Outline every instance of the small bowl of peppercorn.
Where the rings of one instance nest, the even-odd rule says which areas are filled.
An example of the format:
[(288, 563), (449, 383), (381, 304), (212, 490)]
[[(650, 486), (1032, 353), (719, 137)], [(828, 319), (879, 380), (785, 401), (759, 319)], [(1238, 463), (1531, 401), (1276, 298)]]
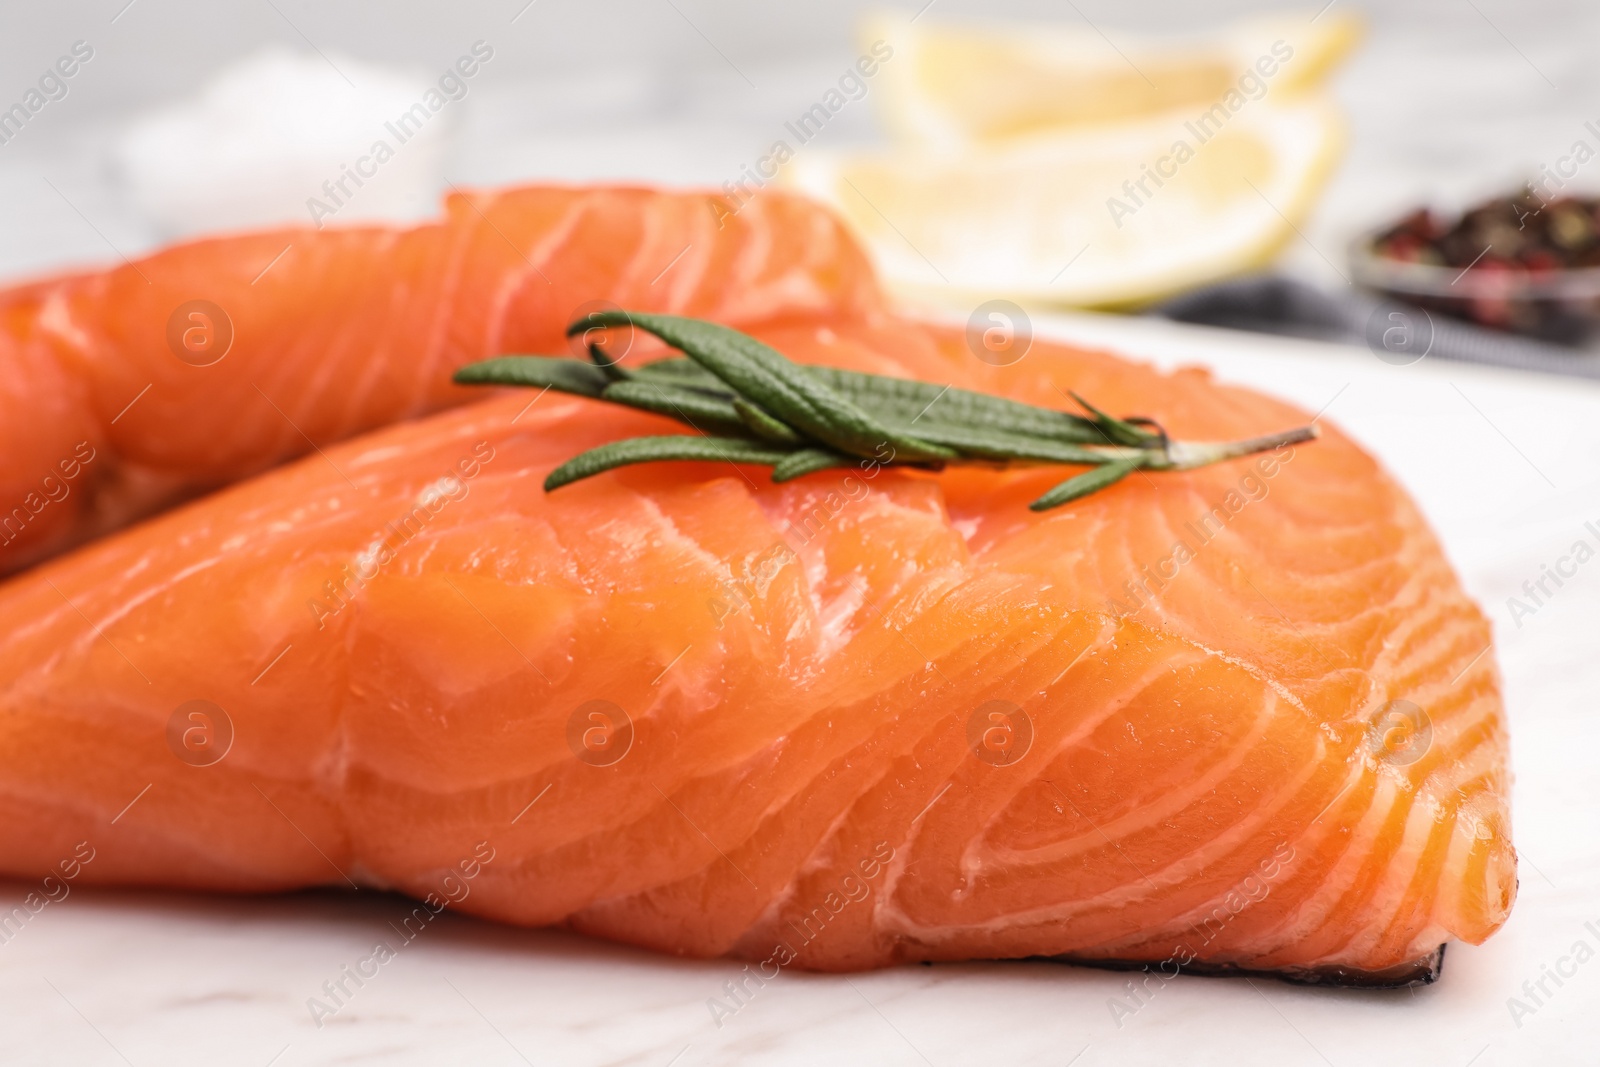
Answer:
[(1530, 189), (1519, 195), (1488, 200), (1471, 208), (1452, 220), (1424, 208), (1355, 243), (1351, 257), (1356, 282), (1387, 296), (1493, 328), (1578, 346), (1600, 334), (1600, 198), (1572, 197), (1544, 199)]

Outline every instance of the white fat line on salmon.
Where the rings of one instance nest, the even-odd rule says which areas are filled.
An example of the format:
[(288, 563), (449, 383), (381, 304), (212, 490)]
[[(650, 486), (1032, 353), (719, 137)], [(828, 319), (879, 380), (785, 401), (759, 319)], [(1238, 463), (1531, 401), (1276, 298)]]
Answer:
[(1197, 155), (1199, 149), (1222, 132), (1229, 120), (1250, 102), (1262, 100), (1269, 92), (1269, 81), (1294, 55), (1293, 47), (1280, 38), (1273, 42), (1268, 53), (1263, 53), (1211, 107), (1199, 115), (1195, 121), (1184, 121), (1184, 129), (1196, 139), (1193, 146), (1182, 136), (1174, 141), (1169, 151), (1151, 163), (1141, 164), (1139, 177), (1123, 181), (1121, 189), (1127, 200), (1112, 196), (1106, 202), (1109, 216), (1119, 230), (1123, 224), (1123, 219), (1133, 215), (1156, 194), (1146, 183), (1153, 181), (1157, 190), (1179, 174), (1179, 168)]
[(748, 1006), (762, 989), (782, 973), (782, 969), (796, 960), (800, 952), (823, 932), (829, 922), (837, 918), (850, 904), (860, 902), (872, 893), (871, 883), (895, 856), (895, 849), (884, 840), (875, 845), (872, 853), (860, 861), (839, 880), (838, 889), (829, 891), (818, 904), (800, 916), (798, 924), (793, 917), (782, 919), (781, 924), (794, 932), (795, 949), (787, 938), (777, 942), (769, 955), (752, 969), (750, 963), (744, 966), (739, 976), (724, 983), (723, 996), (707, 998), (706, 1005), (713, 1021), (719, 1030), (731, 1018)]
[(1569, 580), (1576, 578), (1580, 567), (1596, 556), (1596, 546), (1600, 546), (1600, 528), (1593, 520), (1584, 523), (1584, 531), (1595, 540), (1592, 545), (1587, 537), (1579, 537), (1571, 546), (1567, 553), (1557, 558), (1553, 564), (1541, 563), (1539, 575), (1522, 582), (1522, 591), (1527, 600), (1512, 596), (1507, 598), (1507, 608), (1518, 629), (1522, 628), (1524, 618), (1534, 615), (1556, 596)]
[[(1536, 1014), (1549, 1003), (1564, 985), (1566, 980), (1574, 978), (1579, 968), (1597, 955), (1595, 947), (1585, 938), (1578, 938), (1567, 953), (1556, 958), (1553, 963), (1540, 963), (1540, 977), (1523, 981), (1521, 989), (1522, 997), (1507, 997), (1507, 1009), (1516, 1028), (1521, 1029), (1525, 1017)], [(1600, 927), (1593, 921), (1585, 921), (1584, 930), (1600, 944)], [(1548, 988), (1551, 982), (1556, 986), (1555, 993)]]
[[(465, 98), (469, 91), (468, 83), (494, 55), (494, 49), (481, 39), (471, 44), (470, 53), (461, 56), (438, 77), (436, 84), (426, 89), (420, 100), (394, 119), (384, 123), (384, 128), (395, 140), (393, 147), (383, 136), (374, 140), (367, 153), (358, 157), (353, 164), (342, 164), (339, 176), (324, 181), (321, 191), (328, 198), (309, 197), (306, 203), (312, 222), (321, 230), (325, 219), (334, 216), (350, 202), (367, 181), (375, 178), (381, 166), (395, 157), (397, 149), (421, 133), (426, 123), (449, 103)], [(355, 189), (348, 187), (353, 181)]]
[(872, 494), (870, 483), (895, 458), (896, 450), (884, 441), (874, 451), (874, 458), (860, 459), (857, 464), (861, 475), (848, 474), (839, 482), (839, 490), (827, 490), (795, 521), (791, 522), (784, 535), (785, 539), (765, 549), (753, 558), (747, 557), (739, 561), (738, 572), (718, 582), (716, 594), (706, 601), (719, 630), (726, 617), (734, 611), (749, 608), (754, 601), (764, 598), (772, 582), (787, 564), (799, 561), (798, 548), (803, 548), (822, 533), (851, 505), (860, 503)]
[(796, 553), (787, 543), (779, 542), (754, 557), (746, 557), (739, 561), (739, 573), (718, 582), (716, 594), (706, 602), (719, 630), (728, 613), (749, 607), (752, 601), (764, 598), (770, 586), (784, 566), (799, 559)]
[(353, 562), (344, 564), (338, 577), (324, 581), (323, 590), (333, 606), (324, 601), (321, 595), (308, 598), (307, 604), (319, 631), (325, 628), (327, 620), (343, 611), (403, 548), (422, 534), (447, 504), (464, 499), (470, 489), (468, 485), (496, 455), (494, 447), (485, 440), (475, 444), (471, 455), (460, 459), (438, 480), (425, 487), (410, 510), (387, 523), (365, 550), (358, 554)]
[(458, 904), (471, 894), (470, 884), (496, 856), (495, 850), (487, 840), (476, 843), (471, 856), (460, 861), (442, 877), (440, 893), (430, 892), (396, 927), (392, 921), (388, 924), (399, 937), (397, 946), (386, 940), (376, 942), (371, 952), (351, 964), (343, 964), (336, 976), (321, 984), (322, 997), (314, 996), (306, 998), (306, 1005), (316, 1027), (320, 1029), (350, 1003), (356, 993), (380, 973), (381, 968), (398, 957), (401, 951), (416, 939), (440, 913), (453, 904)]
[(1228, 891), (1198, 922), (1190, 924), (1186, 937), (1175, 945), (1171, 954), (1152, 968), (1146, 965), (1139, 980), (1130, 979), (1125, 982), (1127, 996), (1107, 997), (1107, 1006), (1118, 1029), (1150, 1003), (1166, 984), (1180, 975), (1183, 967), (1199, 958), (1200, 954), (1191, 943), (1197, 940), (1201, 949), (1215, 940), (1234, 919), (1249, 906), (1265, 899), (1270, 894), (1270, 884), (1295, 857), (1295, 849), (1286, 842), (1280, 842), (1269, 856), (1257, 865), (1257, 872), (1248, 875)]
[[(893, 47), (880, 38), (838, 77), (836, 85), (826, 90), (819, 101), (804, 111), (793, 121), (786, 121), (783, 128), (803, 146), (820, 134), (829, 121), (851, 102), (863, 99), (868, 94), (868, 82), (893, 55)], [(777, 176), (782, 166), (795, 156), (795, 150), (787, 140), (781, 138), (774, 141), (766, 153), (757, 158), (754, 165), (742, 164), (738, 178), (722, 182), (723, 197), (711, 197), (709, 203), (719, 230)]]
[(38, 889), (29, 891), (20, 903), (6, 912), (0, 912), (0, 945), (7, 944), (52, 903), (59, 904), (70, 895), (70, 884), (79, 874), (84, 866), (93, 861), (96, 855), (95, 849), (85, 840), (75, 846), (72, 855), (58, 862), (54, 873), (44, 876)]
[(21, 100), (0, 112), (0, 145), (9, 144), (48, 103), (64, 99), (70, 91), (69, 80), (95, 55), (93, 47), (82, 39), (71, 44), (70, 54), (61, 56), (38, 77), (36, 87), (30, 87), (22, 95)]
[(42, 476), (39, 491), (29, 491), (18, 504), (0, 519), (0, 544), (9, 544), (20, 536), (25, 528), (52, 503), (64, 501), (71, 493), (71, 484), (97, 456), (96, 449), (86, 440), (77, 444), (72, 455), (58, 461), (54, 468)]
[(1147, 602), (1159, 600), (1160, 593), (1179, 576), (1183, 567), (1196, 558), (1201, 550), (1223, 532), (1229, 522), (1251, 504), (1265, 499), (1270, 491), (1269, 483), (1294, 456), (1294, 446), (1285, 444), (1250, 463), (1248, 472), (1240, 477), (1236, 488), (1228, 490), (1221, 501), (1196, 518), (1184, 524), (1184, 534), (1173, 544), (1169, 553), (1153, 563), (1139, 566), (1140, 577), (1129, 578), (1124, 585), (1127, 602), (1108, 596), (1107, 603), (1109, 612), (1117, 616), (1131, 614), (1147, 606)]

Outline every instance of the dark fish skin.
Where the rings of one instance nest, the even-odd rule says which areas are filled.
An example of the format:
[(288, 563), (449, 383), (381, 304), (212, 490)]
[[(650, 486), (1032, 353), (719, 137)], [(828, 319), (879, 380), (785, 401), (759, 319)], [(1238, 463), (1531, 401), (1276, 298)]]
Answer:
[[(1380, 971), (1365, 971), (1339, 966), (1269, 970), (1251, 969), (1224, 963), (1192, 962), (1181, 967), (1181, 973), (1205, 977), (1260, 977), (1280, 980), (1291, 984), (1356, 989), (1394, 989), (1430, 985), (1441, 978), (1446, 945), (1441, 944), (1437, 949), (1419, 958)], [(1115, 971), (1137, 971), (1150, 969), (1150, 961), (1092, 959), (1069, 956), (1048, 956), (1033, 959)]]

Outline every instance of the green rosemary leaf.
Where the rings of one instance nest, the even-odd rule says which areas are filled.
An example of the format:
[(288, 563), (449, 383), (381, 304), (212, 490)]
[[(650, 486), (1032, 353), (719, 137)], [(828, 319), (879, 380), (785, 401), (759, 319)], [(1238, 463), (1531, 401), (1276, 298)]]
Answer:
[(1159, 440), (1159, 436), (1145, 432), (1130, 423), (1112, 416), (1098, 409), (1075, 392), (1070, 392), (1072, 398), (1095, 417), (1096, 425), (1104, 431), (1106, 439), (1109, 443), (1135, 447), (1146, 447), (1153, 441)]
[(740, 438), (675, 435), (629, 438), (590, 449), (558, 467), (547, 476), (544, 488), (549, 491), (612, 469), (633, 464), (670, 460), (722, 461), (771, 466), (786, 458), (792, 451)]
[[(893, 378), (827, 367), (807, 366), (802, 369), (872, 413), (891, 428), (925, 440), (988, 458), (988, 452), (1007, 453), (1025, 439), (1103, 446), (1107, 435), (1095, 422), (1081, 416), (913, 379)], [(667, 358), (642, 365), (633, 372), (636, 381), (660, 381), (718, 393), (734, 400), (737, 395), (702, 367), (687, 358)], [(1080, 462), (1076, 458), (1055, 458), (1077, 453), (1048, 451), (1034, 458), (1047, 461)], [(992, 433), (992, 448), (968, 444)]]
[(771, 480), (775, 483), (785, 482), (826, 469), (848, 466), (855, 462), (854, 458), (823, 449), (803, 448), (794, 451), (773, 466)]
[(748, 428), (731, 402), (704, 392), (660, 381), (649, 380), (636, 376), (629, 380), (610, 383), (605, 387), (601, 399), (676, 419), (701, 432), (713, 432), (736, 436), (746, 435)]
[(924, 435), (930, 440), (954, 449), (964, 458), (1003, 464), (1015, 462), (1097, 465), (1136, 455), (1143, 455), (1145, 451), (1118, 446), (1092, 448), (1086, 445), (1066, 443), (1044, 438), (981, 428), (941, 427)]
[(800, 444), (803, 439), (790, 427), (776, 418), (756, 404), (750, 402), (741, 397), (735, 397), (732, 402), (732, 406), (750, 433), (763, 440), (786, 444)]
[(619, 382), (629, 380), (632, 376), (630, 371), (621, 366), (620, 361), (615, 361), (609, 358), (598, 344), (590, 344), (588, 348), (592, 364), (600, 370), (610, 382)]
[(466, 365), (455, 372), (452, 381), (466, 385), (492, 385), (544, 387), (561, 392), (598, 399), (607, 385), (607, 378), (591, 364), (581, 360), (557, 357), (531, 356), (503, 356)]
[(1106, 437), (1093, 421), (1077, 415), (1034, 406), (999, 397), (910, 379), (892, 378), (832, 368), (808, 367), (808, 371), (887, 421), (929, 439), (934, 439), (934, 427), (989, 428), (1073, 443), (1104, 444)]
[(870, 456), (886, 442), (908, 461), (958, 458), (953, 451), (892, 429), (770, 347), (749, 336), (716, 324), (674, 316), (603, 311), (569, 327), (569, 333), (586, 328), (585, 323), (605, 325), (630, 325), (647, 331), (677, 348), (718, 377), (738, 395), (754, 403), (804, 435), (851, 455)]
[(1032, 511), (1045, 511), (1091, 494), (1114, 484), (1142, 466), (1144, 461), (1141, 456), (1111, 462), (1063, 481), (1029, 505)]
[(639, 379), (663, 382), (720, 394), (731, 398), (735, 394), (721, 380), (687, 357), (669, 357), (646, 363), (635, 369), (634, 376)]
[[(566, 334), (569, 338), (581, 334), (583, 343), (592, 363), (611, 381), (624, 381), (631, 377), (631, 373), (620, 365), (620, 360), (611, 360), (600, 343), (590, 338), (590, 333), (596, 331), (602, 332), (608, 327), (620, 324), (609, 322), (603, 323), (599, 321), (602, 311), (591, 311), (570, 323)], [(626, 314), (623, 318), (621, 325), (626, 325)]]

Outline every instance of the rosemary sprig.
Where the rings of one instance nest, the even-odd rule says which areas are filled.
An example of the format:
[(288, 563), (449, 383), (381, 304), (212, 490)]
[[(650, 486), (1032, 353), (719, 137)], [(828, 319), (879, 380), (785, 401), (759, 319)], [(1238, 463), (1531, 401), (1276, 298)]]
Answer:
[(654, 335), (685, 354), (626, 369), (591, 345), (591, 361), (551, 356), (503, 356), (464, 366), (453, 376), (456, 383), (542, 387), (675, 418), (699, 434), (637, 437), (596, 447), (558, 467), (545, 480), (546, 491), (622, 466), (666, 460), (719, 460), (770, 467), (777, 483), (830, 468), (869, 463), (939, 469), (948, 463), (1081, 465), (1093, 468), (1063, 481), (1030, 505), (1036, 512), (1054, 508), (1112, 485), (1136, 471), (1183, 471), (1317, 437), (1314, 425), (1234, 442), (1175, 442), (1150, 418), (1113, 418), (1073, 392), (1086, 415), (1063, 412), (926, 382), (796, 364), (755, 338), (710, 322), (674, 316), (616, 311), (592, 313), (568, 326), (569, 336), (598, 327), (633, 326)]

